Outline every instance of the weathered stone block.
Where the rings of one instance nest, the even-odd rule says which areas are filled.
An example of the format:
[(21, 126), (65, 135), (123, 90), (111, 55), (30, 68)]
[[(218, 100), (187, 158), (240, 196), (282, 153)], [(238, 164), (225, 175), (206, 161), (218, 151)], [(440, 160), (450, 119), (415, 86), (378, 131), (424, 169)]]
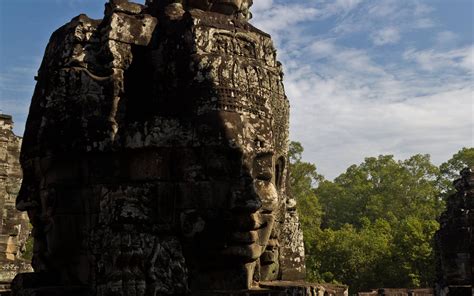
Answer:
[(14, 278), (17, 273), (31, 270), (30, 264), (21, 258), (25, 243), (29, 236), (30, 229), (27, 215), (16, 210), (15, 205), (15, 200), (21, 183), (22, 173), (19, 161), (19, 155), (22, 139), (13, 134), (13, 122), (12, 117), (8, 115), (0, 114), (0, 282), (8, 283)]
[(101, 37), (129, 44), (133, 44), (143, 46), (147, 46), (151, 40), (155, 28), (157, 24), (157, 19), (151, 16), (142, 14), (138, 16), (130, 15), (119, 12), (111, 14), (109, 22), (106, 26), (105, 31)]

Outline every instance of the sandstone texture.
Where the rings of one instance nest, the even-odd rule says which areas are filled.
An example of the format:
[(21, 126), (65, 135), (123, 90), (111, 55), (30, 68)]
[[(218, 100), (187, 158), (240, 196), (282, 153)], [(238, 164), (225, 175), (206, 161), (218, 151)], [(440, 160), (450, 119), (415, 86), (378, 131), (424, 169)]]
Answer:
[(31, 271), (31, 266), (21, 256), (30, 231), (29, 222), (27, 214), (17, 211), (15, 207), (15, 201), (20, 187), (22, 176), (22, 172), (19, 161), (20, 150), (22, 139), (14, 134), (12, 130), (13, 126), (13, 121), (11, 116), (0, 113), (0, 291), (6, 290), (10, 281), (14, 278), (17, 273)]
[(96, 21), (82, 14), (56, 31), (51, 38), (41, 65), (26, 127), (21, 155), (24, 176), (16, 207), (30, 216), (35, 244), (32, 264), (36, 272), (17, 276), (13, 284), (13, 295), (215, 295), (312, 295), (345, 293), (337, 290), (296, 282), (305, 276), (303, 238), (294, 201), (288, 194), (288, 140), (289, 103), (284, 91), (282, 69), (270, 36), (249, 24), (251, 0), (233, 0), (147, 1), (146, 6), (122, 0), (113, 0), (106, 3), (104, 19)]
[(437, 277), (435, 289), (436, 295), (441, 296), (469, 296), (474, 295), (473, 285), (474, 279), (474, 177), (473, 168), (465, 168), (461, 173), (461, 178), (453, 182), (453, 184), (457, 191), (447, 199), (447, 208), (440, 218), (440, 229), (435, 235), (437, 255)]

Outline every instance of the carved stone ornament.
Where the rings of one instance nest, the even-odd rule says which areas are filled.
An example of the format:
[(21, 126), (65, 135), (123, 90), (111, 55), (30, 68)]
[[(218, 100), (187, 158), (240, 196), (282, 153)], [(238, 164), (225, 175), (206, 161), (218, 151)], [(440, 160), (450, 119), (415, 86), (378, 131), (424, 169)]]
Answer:
[[(29, 213), (35, 242), (33, 264), (36, 273), (19, 275), (14, 282), (14, 293), (68, 291), (66, 295), (212, 295), (216, 291), (255, 289), (277, 296), (287, 292), (278, 285), (260, 285), (267, 280), (302, 280), (305, 273), (303, 239), (294, 201), (288, 194), (288, 145), (289, 105), (282, 82), (283, 73), (270, 37), (247, 22), (251, 0), (177, 1), (149, 1), (144, 5), (116, 0), (106, 4), (103, 20), (93, 20), (84, 15), (76, 17), (53, 34), (41, 65), (28, 119), (21, 154), (24, 177), (16, 208)], [(299, 284), (293, 287), (294, 291), (301, 291), (315, 286)]]

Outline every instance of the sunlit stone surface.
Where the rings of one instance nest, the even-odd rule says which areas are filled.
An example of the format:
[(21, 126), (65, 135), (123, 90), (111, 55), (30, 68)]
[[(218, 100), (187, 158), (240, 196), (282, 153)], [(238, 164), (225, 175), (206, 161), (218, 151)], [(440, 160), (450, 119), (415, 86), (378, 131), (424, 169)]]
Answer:
[(21, 144), (21, 138), (15, 135), (12, 130), (13, 126), (13, 121), (11, 116), (0, 113), (0, 292), (7, 289), (10, 282), (18, 272), (26, 272), (31, 271), (31, 267), (29, 263), (21, 258), (24, 250), (26, 241), (29, 235), (30, 229), (27, 214), (17, 211), (15, 207), (15, 200), (21, 184), (22, 173), (19, 161), (19, 156)]

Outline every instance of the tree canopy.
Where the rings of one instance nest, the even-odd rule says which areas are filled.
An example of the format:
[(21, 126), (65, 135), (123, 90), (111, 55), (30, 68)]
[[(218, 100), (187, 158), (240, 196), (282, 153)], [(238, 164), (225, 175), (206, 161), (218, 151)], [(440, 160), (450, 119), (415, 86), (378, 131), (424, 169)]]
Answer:
[(464, 148), (439, 167), (431, 163), (429, 155), (417, 154), (405, 160), (395, 160), (393, 155), (381, 155), (377, 157), (368, 157), (362, 164), (350, 166), (347, 170), (332, 181), (326, 180), (318, 173), (315, 165), (302, 160), (303, 147), (300, 143), (292, 142), (290, 146), (290, 173), (291, 191), (298, 202), (298, 208), (305, 238), (307, 273), (309, 280), (348, 284), (352, 292), (384, 287), (430, 287), (434, 279), (435, 267), (433, 245), (433, 237), (439, 225), (436, 219), (444, 209), (444, 201), (440, 197), (450, 191), (450, 185), (459, 170), (467, 165), (474, 165), (474, 148)]
[(459, 173), (463, 168), (468, 167), (474, 167), (474, 148), (463, 148), (451, 157), (452, 158), (440, 165), (439, 184), (441, 192), (444, 198), (455, 191), (452, 185), (452, 181), (460, 177)]

